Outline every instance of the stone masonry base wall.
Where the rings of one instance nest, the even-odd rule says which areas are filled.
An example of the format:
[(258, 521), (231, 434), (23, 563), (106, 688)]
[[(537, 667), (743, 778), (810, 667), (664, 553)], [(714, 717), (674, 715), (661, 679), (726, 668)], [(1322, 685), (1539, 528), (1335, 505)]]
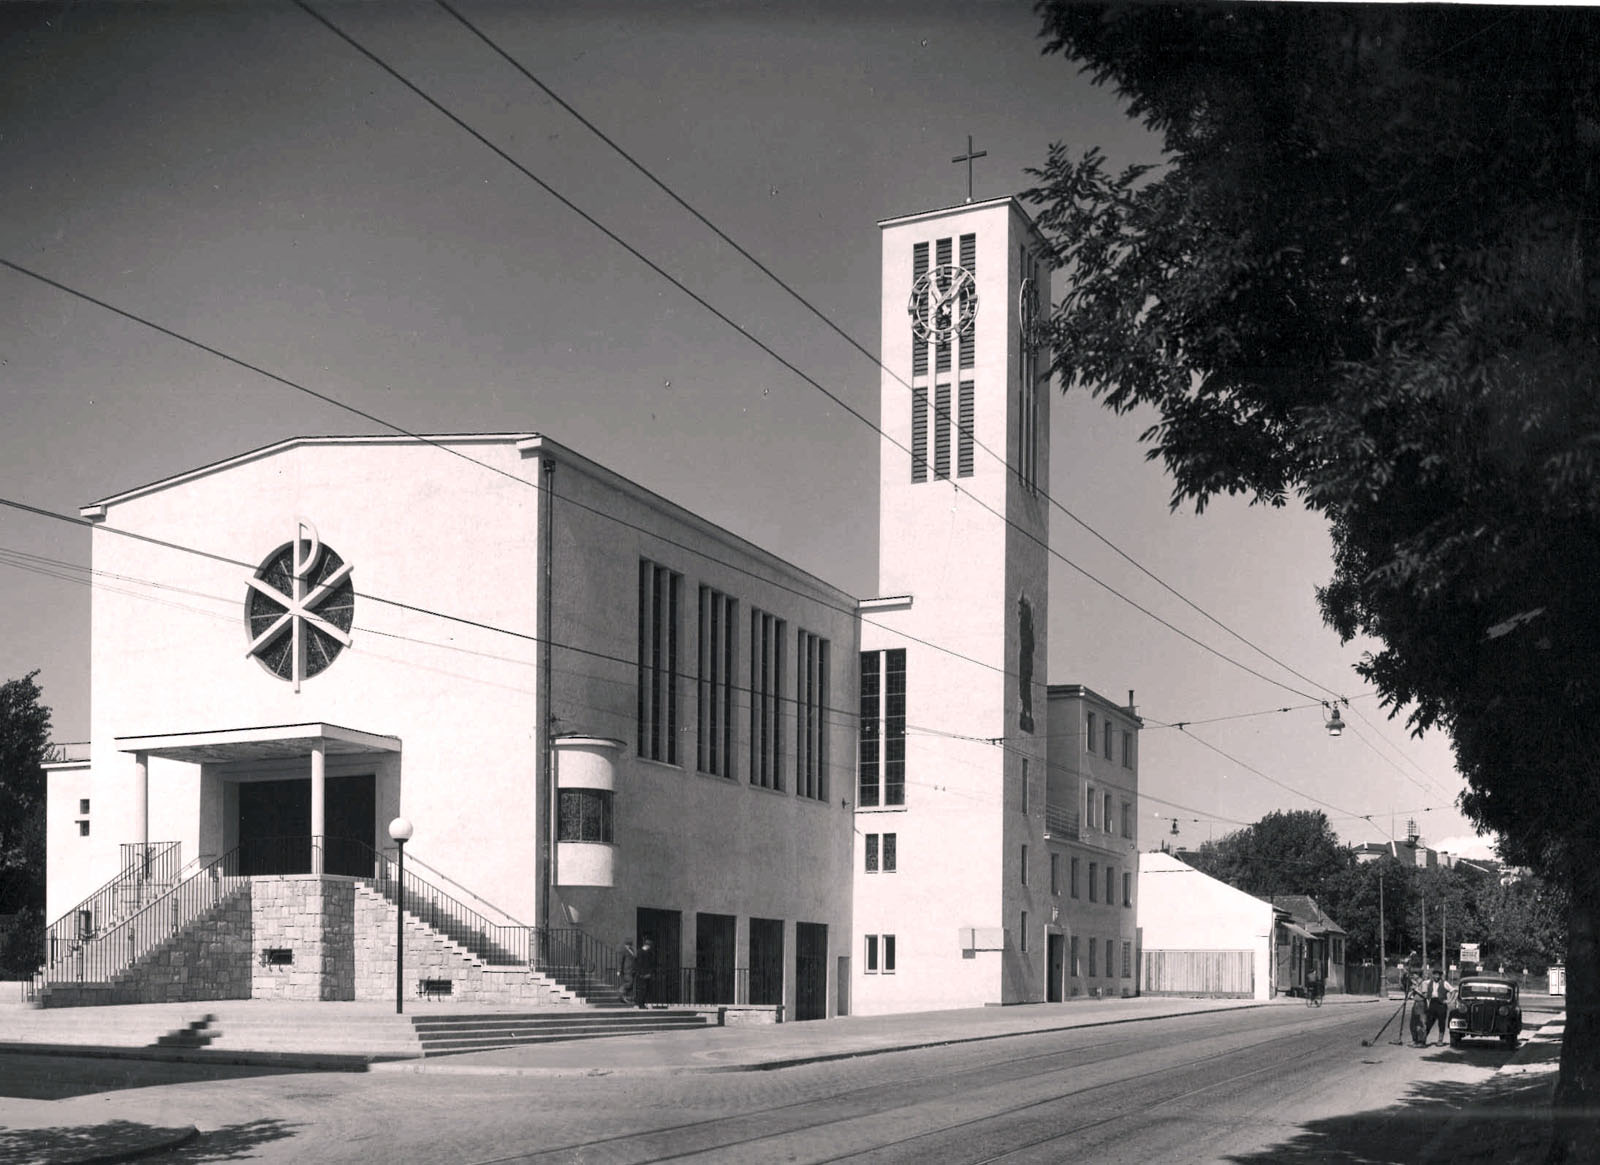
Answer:
[[(252, 995), (262, 999), (354, 1000), (354, 882), (348, 878), (318, 875), (298, 875), (255, 879)], [(287, 963), (269, 957), (269, 952), (287, 954)]]

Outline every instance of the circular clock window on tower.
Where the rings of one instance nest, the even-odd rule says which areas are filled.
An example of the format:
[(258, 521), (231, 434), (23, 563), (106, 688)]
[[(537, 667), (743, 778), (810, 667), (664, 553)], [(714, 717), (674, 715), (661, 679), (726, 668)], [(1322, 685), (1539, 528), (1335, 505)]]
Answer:
[(978, 297), (974, 276), (965, 267), (950, 265), (940, 265), (932, 268), (917, 279), (913, 286), (908, 308), (916, 335), (924, 341), (947, 340), (956, 335), (966, 336), (972, 334), (978, 303)]
[(248, 583), (245, 610), (249, 646), (246, 652), (271, 673), (299, 687), (301, 681), (323, 672), (351, 642), (349, 631), (353, 624), (354, 596), (351, 566), (330, 548), (323, 545), (311, 523), (300, 522), (295, 540), (285, 544), (269, 555)]

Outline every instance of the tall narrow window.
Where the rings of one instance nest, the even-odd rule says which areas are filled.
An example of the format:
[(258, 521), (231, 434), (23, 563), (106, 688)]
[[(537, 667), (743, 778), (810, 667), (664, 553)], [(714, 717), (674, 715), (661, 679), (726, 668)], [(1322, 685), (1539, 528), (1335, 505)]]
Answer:
[(912, 483), (925, 482), (928, 478), (928, 439), (929, 409), (928, 391), (926, 385), (917, 385), (912, 388)]
[(934, 477), (940, 480), (948, 479), (950, 475), (951, 429), (952, 420), (950, 384), (944, 383), (935, 385), (934, 403)]
[(1088, 945), (1088, 973), (1091, 978), (1098, 973), (1097, 969), (1098, 965), (1098, 947), (1096, 938), (1090, 937)]
[(1094, 786), (1090, 785), (1086, 787), (1086, 806), (1085, 829), (1092, 829), (1096, 828), (1096, 814), (1098, 799)]
[(1050, 856), (1050, 891), (1052, 895), (1060, 895), (1059, 869), (1059, 854), (1052, 852)]
[(957, 423), (957, 476), (962, 477), (972, 477), (974, 472), (974, 426), (975, 420), (974, 381), (962, 381), (959, 385)]
[(1130, 839), (1134, 837), (1133, 820), (1133, 806), (1124, 800), (1121, 804), (1121, 837)]
[[(951, 365), (951, 337), (949, 331), (942, 331), (935, 344), (935, 372), (949, 372)], [(936, 240), (935, 250), (936, 254), (935, 262), (938, 267), (947, 268), (952, 264), (952, 241), (949, 237)], [(959, 307), (951, 310), (959, 312)], [(952, 314), (952, 320), (957, 318)]]
[(884, 805), (903, 805), (905, 801), (906, 688), (906, 653), (904, 649), (893, 649), (885, 652), (884, 735), (885, 753), (884, 780)]
[(1029, 758), (1021, 758), (1021, 812), (1026, 815), (1029, 811)]
[[(960, 266), (977, 279), (975, 234), (960, 235), (959, 242)], [(961, 369), (972, 369), (975, 363), (975, 331), (967, 331), (960, 334), (960, 343), (961, 347), (959, 365)]]
[(861, 653), (857, 807), (896, 806), (905, 804), (905, 762), (906, 662), (904, 648), (885, 651)]
[(1111, 759), (1113, 754), (1113, 739), (1114, 725), (1108, 720), (1104, 723), (1103, 740), (1103, 754), (1106, 759)]
[(1131, 872), (1124, 872), (1122, 876), (1122, 903), (1124, 907), (1132, 907), (1132, 876)]
[(797, 631), (796, 672), (796, 792), (799, 796), (819, 800), (828, 799), (828, 718), (830, 645), (827, 640), (804, 630)]
[(1091, 712), (1087, 714), (1087, 729), (1086, 733), (1087, 749), (1091, 753), (1095, 751), (1097, 742), (1097, 719), (1095, 714)]
[(1133, 768), (1133, 737), (1131, 731), (1123, 730), (1122, 735), (1122, 744), (1121, 763), (1124, 768)]
[(885, 974), (893, 974), (896, 969), (896, 940), (895, 935), (886, 934), (882, 936), (883, 958), (883, 970)]
[(1114, 867), (1108, 862), (1105, 868), (1105, 902), (1109, 905), (1115, 904), (1115, 874)]
[(866, 973), (877, 973), (879, 969), (879, 956), (878, 935), (864, 935), (864, 959), (865, 965), (864, 969)]
[(701, 772), (733, 777), (733, 753), (734, 731), (732, 710), (735, 685), (736, 604), (733, 599), (703, 584), (699, 590), (697, 767)]
[(897, 868), (897, 833), (884, 833), (882, 837), (882, 870), (886, 873), (896, 872)]
[(1029, 848), (1027, 844), (1022, 844), (1020, 848), (1020, 880), (1022, 885), (1028, 885), (1029, 879)]
[(1079, 937), (1074, 935), (1070, 937), (1070, 976), (1075, 977), (1081, 977), (1081, 971)]
[(857, 807), (876, 807), (881, 803), (881, 751), (882, 735), (881, 694), (881, 671), (882, 653), (873, 650), (859, 653), (858, 780)]
[(881, 835), (874, 833), (867, 833), (865, 837), (865, 872), (878, 872), (880, 859), (879, 841)]
[(750, 632), (750, 783), (765, 788), (782, 790), (783, 728), (783, 689), (786, 666), (786, 621), (752, 608)]
[(1027, 952), (1028, 948), (1028, 912), (1024, 910), (1020, 912), (1019, 933), (1019, 948), (1021, 952)]
[(1099, 866), (1098, 862), (1089, 862), (1088, 867), (1088, 880), (1089, 902), (1098, 902)]
[(1115, 824), (1112, 813), (1113, 801), (1112, 794), (1108, 793), (1103, 794), (1103, 811), (1101, 819), (1103, 831), (1107, 833), (1113, 833), (1115, 829)]
[(1122, 942), (1122, 977), (1126, 979), (1132, 976), (1131, 942), (1126, 940)]
[(1075, 899), (1080, 898), (1080, 859), (1074, 855), (1070, 860), (1070, 896)]
[[(914, 325), (911, 338), (913, 357), (912, 371), (914, 376), (926, 375), (928, 371), (928, 345), (926, 339), (918, 335)], [(929, 245), (926, 241), (913, 245), (913, 258), (912, 286), (916, 287), (918, 280), (927, 273), (929, 266)], [(922, 303), (915, 305), (914, 317), (926, 318), (928, 314), (927, 294), (925, 290), (921, 297)]]
[(639, 756), (672, 764), (678, 764), (678, 625), (682, 576), (649, 560), (641, 560), (639, 572), (637, 734), (637, 748)]

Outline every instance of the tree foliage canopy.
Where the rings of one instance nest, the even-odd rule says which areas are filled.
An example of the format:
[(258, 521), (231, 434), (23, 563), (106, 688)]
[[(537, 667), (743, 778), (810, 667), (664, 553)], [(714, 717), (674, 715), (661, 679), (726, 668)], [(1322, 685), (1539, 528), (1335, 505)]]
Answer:
[(0, 685), (0, 915), (16, 915), (15, 924), (0, 939), (0, 972), (31, 973), (40, 962), (44, 905), (46, 785), (43, 763), (48, 759), (51, 710), (42, 704), (35, 672)]
[[(1054, 146), (1029, 196), (1065, 270), (1066, 286), (1051, 323), (1057, 373), (1119, 410), (1152, 405), (1160, 418), (1144, 437), (1175, 478), (1174, 505), (1238, 493), (1275, 506), (1295, 495), (1331, 520), (1336, 572), (1319, 596), (1328, 622), (1347, 638), (1365, 632), (1384, 644), (1363, 671), (1416, 728), (1447, 728), (1471, 786), (1467, 811), (1508, 838), (1518, 859), (1557, 864), (1575, 814), (1593, 820), (1600, 797), (1593, 730), (1600, 617), (1588, 593), (1600, 567), (1600, 345), (1592, 208), (1600, 194), (1599, 13), (1583, 9), (1288, 5), (1121, 7), (1041, 3), (1048, 52), (1065, 52), (1118, 92), (1165, 144), (1164, 163), (1112, 173), (1100, 151)], [(1528, 716), (1537, 708), (1559, 753), (1587, 761), (1576, 771), (1527, 746)]]
[(1099, 150), (1053, 146), (1030, 197), (1066, 277), (1051, 323), (1055, 371), (1119, 411), (1152, 406), (1159, 418), (1144, 437), (1175, 479), (1174, 506), (1234, 493), (1276, 506), (1295, 496), (1330, 521), (1335, 573), (1318, 595), (1327, 621), (1345, 637), (1366, 633), (1383, 645), (1361, 670), (1416, 730), (1447, 729), (1469, 787), (1462, 807), (1503, 838), (1502, 857), (1540, 869), (1571, 892), (1567, 1057), (1587, 1056), (1583, 1081), (1563, 1063), (1563, 1097), (1600, 1104), (1600, 1062), (1587, 1050), (1600, 1042), (1600, 876), (1591, 851), (1600, 831), (1600, 608), (1590, 598), (1600, 567), (1600, 280), (1594, 207), (1600, 203), (1600, 11), (1590, 8), (1399, 5), (1096, 5), (1040, 0), (1046, 51), (1063, 53), (1116, 92), (1165, 145), (1162, 164), (1113, 172)]

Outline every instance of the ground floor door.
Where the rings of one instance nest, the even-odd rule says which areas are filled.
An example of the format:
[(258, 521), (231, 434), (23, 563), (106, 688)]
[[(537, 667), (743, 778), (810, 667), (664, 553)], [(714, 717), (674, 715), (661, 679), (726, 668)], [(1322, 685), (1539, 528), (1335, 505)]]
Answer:
[[(238, 782), (238, 873), (245, 875), (279, 875), (311, 872), (311, 782), (309, 777), (292, 779)], [(371, 876), (376, 825), (375, 778), (371, 773), (327, 778), (325, 783), (323, 856), (325, 873)]]
[(728, 915), (696, 913), (695, 993), (690, 1002), (697, 1004), (732, 1004), (736, 1002), (734, 995), (736, 932), (736, 918)]
[(1060, 1002), (1063, 998), (1065, 935), (1052, 933), (1047, 935), (1047, 991), (1046, 998), (1048, 1002)]
[(639, 945), (647, 937), (651, 939), (655, 956), (651, 979), (641, 1002), (652, 1003), (677, 1003), (683, 1001), (684, 993), (681, 981), (681, 915), (679, 911), (639, 907), (636, 911), (636, 934)]
[(776, 1005), (782, 1003), (784, 982), (784, 925), (783, 920), (750, 918), (748, 1002), (752, 1005)]
[(826, 924), (796, 923), (796, 988), (795, 1020), (824, 1019), (827, 1013), (827, 928)]

